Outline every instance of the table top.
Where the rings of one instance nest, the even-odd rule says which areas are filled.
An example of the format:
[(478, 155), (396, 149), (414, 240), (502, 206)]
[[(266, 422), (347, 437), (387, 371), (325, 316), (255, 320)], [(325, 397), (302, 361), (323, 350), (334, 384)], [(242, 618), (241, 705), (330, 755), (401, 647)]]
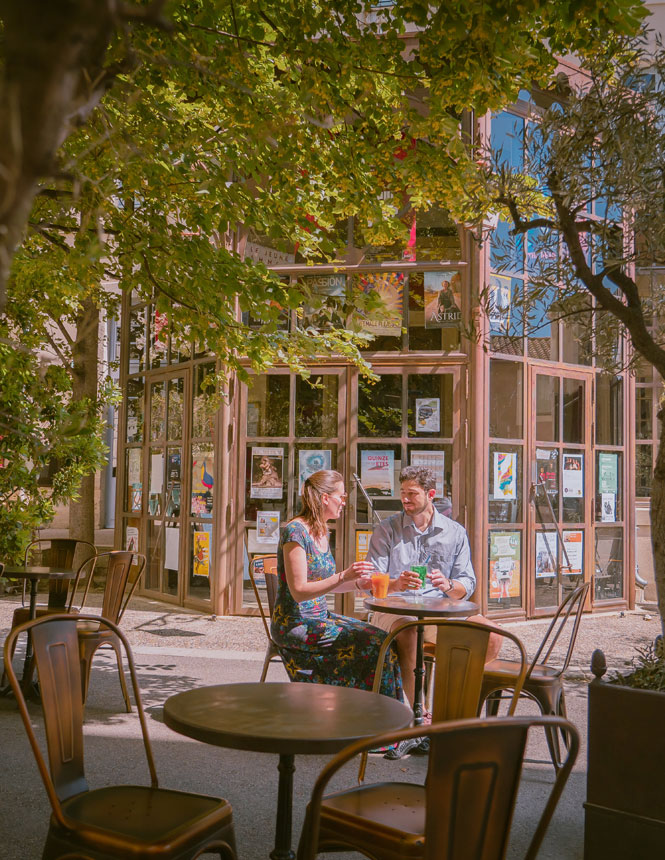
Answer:
[(74, 570), (61, 567), (63, 566), (10, 565), (6, 565), (4, 569), (3, 575), (11, 578), (38, 579), (73, 579), (77, 573)]
[(171, 696), (164, 704), (164, 720), (167, 726), (179, 733), (212, 745), (251, 751), (287, 754), (328, 754), (337, 752), (356, 740), (411, 725), (414, 713), (407, 705), (385, 696), (354, 688), (300, 682), (268, 683), (255, 682), (200, 687)]
[(456, 600), (445, 597), (418, 596), (414, 595), (406, 597), (399, 594), (392, 594), (385, 598), (369, 598), (364, 601), (365, 607), (371, 610), (400, 615), (409, 615), (419, 618), (467, 617), (478, 612), (479, 604), (466, 600)]

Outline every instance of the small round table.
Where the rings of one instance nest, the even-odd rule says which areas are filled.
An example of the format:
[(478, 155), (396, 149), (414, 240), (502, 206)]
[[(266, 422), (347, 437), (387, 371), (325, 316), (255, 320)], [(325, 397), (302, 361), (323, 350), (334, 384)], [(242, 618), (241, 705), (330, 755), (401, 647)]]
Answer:
[[(367, 598), (363, 604), (370, 610), (398, 615), (413, 616), (418, 619), (433, 618), (465, 618), (478, 612), (479, 605), (469, 600), (456, 600), (445, 597), (427, 596), (392, 594), (385, 598)], [(416, 640), (415, 679), (413, 708), (415, 725), (421, 725), (423, 721), (423, 681), (425, 673), (424, 664), (424, 626), (420, 625), (416, 628), (417, 636)]]
[(410, 726), (413, 714), (406, 705), (392, 698), (353, 688), (305, 683), (265, 683), (255, 682), (202, 687), (173, 695), (164, 703), (164, 722), (174, 731), (208, 744), (235, 749), (279, 754), (279, 777), (275, 845), (270, 857), (274, 860), (292, 860), (295, 856), (291, 849), (292, 805), (294, 758), (296, 754), (331, 754), (360, 739)]
[[(72, 580), (76, 574), (74, 570), (56, 566), (46, 566), (22, 565), (14, 566), (5, 566), (3, 575), (12, 578), (30, 580), (29, 613), (30, 621), (37, 617), (37, 588), (39, 580)], [(22, 683), (26, 697), (32, 697), (32, 690), (28, 685), (30, 674), (30, 666), (32, 659), (32, 637), (28, 634), (22, 679)], [(49, 607), (53, 609), (58, 609), (61, 607)], [(64, 605), (61, 610), (65, 612)], [(34, 694), (39, 698), (38, 693)]]

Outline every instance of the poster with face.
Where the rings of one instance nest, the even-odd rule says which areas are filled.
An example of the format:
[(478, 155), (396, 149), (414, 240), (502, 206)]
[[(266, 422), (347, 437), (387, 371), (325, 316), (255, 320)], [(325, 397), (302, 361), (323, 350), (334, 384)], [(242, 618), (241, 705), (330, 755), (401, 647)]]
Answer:
[(457, 269), (439, 272), (424, 272), (424, 288), (425, 328), (458, 328), (461, 322), (461, 274)]
[(564, 498), (583, 498), (583, 483), (584, 475), (583, 464), (584, 454), (563, 454), (563, 492)]
[(251, 457), (251, 483), (250, 498), (281, 499), (283, 495), (283, 449), (279, 448), (259, 447), (253, 447)]
[(557, 534), (554, 532), (536, 532), (536, 567), (535, 574), (536, 578), (543, 578), (557, 576), (558, 549)]

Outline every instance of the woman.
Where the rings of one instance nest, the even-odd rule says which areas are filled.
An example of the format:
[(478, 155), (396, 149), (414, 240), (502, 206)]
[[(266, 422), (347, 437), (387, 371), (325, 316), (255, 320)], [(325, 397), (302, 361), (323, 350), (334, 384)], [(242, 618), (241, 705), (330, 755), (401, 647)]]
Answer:
[[(272, 636), (280, 648), (289, 677), (294, 680), (371, 689), (379, 650), (386, 634), (379, 629), (361, 621), (329, 612), (325, 598), (325, 594), (369, 587), (372, 564), (364, 561), (356, 562), (338, 573), (329, 545), (327, 520), (339, 518), (346, 503), (343, 478), (337, 471), (321, 470), (308, 477), (302, 487), (302, 512), (283, 528), (278, 549), (278, 567), (279, 585), (272, 618)], [(401, 676), (396, 651), (391, 647), (384, 663), (380, 692), (398, 699), (403, 700)]]

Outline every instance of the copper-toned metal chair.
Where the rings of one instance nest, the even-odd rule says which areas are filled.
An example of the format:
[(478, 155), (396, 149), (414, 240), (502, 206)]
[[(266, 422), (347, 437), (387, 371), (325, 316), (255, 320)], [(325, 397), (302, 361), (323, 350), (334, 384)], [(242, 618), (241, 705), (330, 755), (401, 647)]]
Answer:
[[(535, 858), (576, 758), (579, 746), (579, 736), (574, 726), (564, 718), (536, 716), (460, 720), (407, 729), (355, 743), (334, 757), (322, 771), (314, 786), (299, 846), (298, 860), (312, 860), (319, 852), (356, 851), (377, 860), (500, 860), (505, 857), (529, 729), (533, 726), (545, 726), (551, 731), (560, 730), (570, 736), (567, 758), (557, 775), (526, 854), (526, 860)], [(324, 797), (326, 786), (333, 775), (356, 755), (372, 748), (417, 737), (424, 731), (431, 741), (426, 785), (400, 782), (362, 785)]]
[[(271, 636), (270, 624), (278, 587), (277, 566), (277, 555), (269, 555), (253, 558), (249, 566), (249, 576), (267, 637), (267, 647), (260, 682), (265, 681), (270, 663), (277, 659), (283, 662), (279, 648)], [(266, 612), (256, 580), (257, 571), (256, 567), (260, 562), (265, 579), (266, 594), (268, 605), (268, 614)]]
[[(147, 560), (143, 554), (126, 551), (113, 551), (99, 554), (96, 561), (107, 559), (107, 570), (101, 610), (101, 617), (115, 624), (119, 624), (127, 606), (139, 584)], [(132, 711), (122, 664), (122, 650), (120, 642), (110, 629), (102, 627), (99, 623), (81, 620), (77, 627), (78, 632), (81, 667), (82, 695), (84, 705), (87, 698), (92, 662), (95, 653), (101, 646), (108, 646), (115, 651), (121, 687), (127, 711)], [(90, 582), (89, 578), (80, 604), (84, 606), (89, 592)]]
[[(522, 690), (522, 696), (536, 702), (544, 715), (566, 716), (563, 678), (571, 660), (590, 583), (584, 583), (569, 594), (560, 604), (529, 666)], [(513, 661), (497, 659), (487, 664), (482, 689), (482, 702), (487, 701), (487, 713), (493, 715), (497, 714), (501, 699), (501, 691), (511, 689), (515, 682), (516, 665)], [(560, 765), (561, 755), (557, 732), (547, 732), (547, 742), (553, 766), (557, 770)], [(550, 665), (555, 647), (565, 634), (569, 638), (559, 666)]]
[[(236, 858), (231, 806), (224, 800), (209, 796), (159, 788), (134, 662), (127, 640), (116, 625), (94, 616), (52, 615), (31, 621), (10, 632), (4, 650), (5, 666), (34, 755), (52, 807), (52, 814), (42, 858), (52, 860), (68, 857), (82, 857), (92, 860), (167, 858), (174, 860), (191, 860), (206, 851), (231, 860)], [(83, 711), (77, 625), (81, 620), (107, 628), (122, 644), (128, 664), (150, 776), (150, 786), (116, 785), (91, 790), (85, 777), (83, 751)], [(39, 746), (21, 687), (11, 664), (10, 649), (17, 636), (27, 631), (31, 632), (40, 683), (49, 767)]]
[[(422, 626), (434, 626), (438, 629), (434, 652), (436, 668), (434, 683), (432, 721), (437, 722), (475, 717), (479, 712), (482, 701), (481, 692), (486, 655), (490, 634), (498, 634), (513, 642), (519, 652), (521, 669), (518, 673), (517, 682), (509, 710), (512, 715), (516, 706), (527, 668), (526, 655), (522, 642), (516, 635), (507, 630), (469, 621), (440, 618), (408, 621), (391, 631), (385, 639), (379, 652), (373, 686), (373, 692), (378, 693), (381, 680), (381, 672), (387, 651), (394, 639), (402, 630)], [(364, 779), (367, 756), (366, 752), (361, 758), (359, 773), (359, 783)], [(425, 727), (421, 727), (421, 735), (426, 736)]]
[[(53, 613), (62, 612), (70, 599), (67, 611), (71, 611), (71, 597), (75, 591), (85, 562), (96, 555), (96, 546), (85, 540), (70, 538), (40, 538), (29, 543), (24, 554), (24, 564), (36, 563), (46, 566), (74, 569), (75, 562), (78, 566), (78, 574), (70, 591), (68, 580), (49, 580), (49, 594), (47, 606), (38, 606), (37, 612), (39, 616), (49, 611)], [(28, 608), (25, 603), (27, 580), (23, 580), (22, 597), (22, 607), (15, 611), (13, 620), (18, 625), (28, 620)], [(32, 560), (38, 555), (38, 561)]]

